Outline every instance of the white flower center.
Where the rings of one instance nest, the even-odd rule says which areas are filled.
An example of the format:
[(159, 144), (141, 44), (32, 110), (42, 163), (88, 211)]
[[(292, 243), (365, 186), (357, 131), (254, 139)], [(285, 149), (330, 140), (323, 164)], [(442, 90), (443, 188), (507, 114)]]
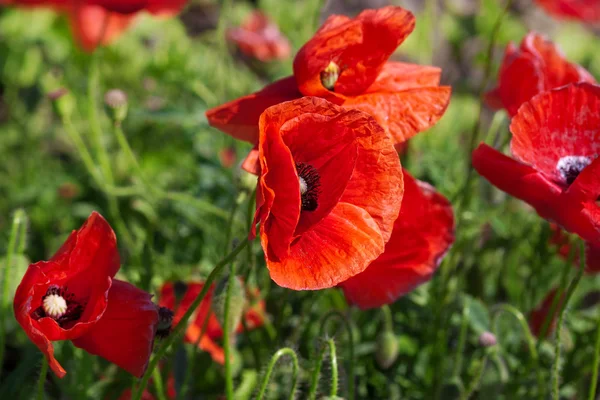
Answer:
[(301, 195), (303, 195), (307, 192), (307, 188), (308, 190), (307, 184), (304, 178), (300, 177), (299, 176), (299, 181), (300, 191)]
[(60, 317), (66, 313), (67, 309), (67, 304), (66, 300), (62, 297), (56, 294), (50, 294), (44, 298), (43, 303), (43, 310), (45, 311), (46, 315), (51, 317), (56, 318)]

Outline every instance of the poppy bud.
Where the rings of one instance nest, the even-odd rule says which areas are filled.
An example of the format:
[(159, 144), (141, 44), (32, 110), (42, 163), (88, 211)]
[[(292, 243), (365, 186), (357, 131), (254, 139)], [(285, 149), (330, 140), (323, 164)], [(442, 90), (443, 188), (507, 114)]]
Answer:
[[(245, 295), (243, 285), (240, 279), (236, 277), (232, 282), (231, 295), (229, 303), (229, 332), (233, 333), (240, 323), (245, 307)], [(229, 283), (229, 278), (225, 277), (216, 285), (212, 304), (212, 309), (222, 328), (224, 328), (225, 324), (225, 305)]]
[(478, 339), (480, 346), (485, 347), (491, 347), (495, 345), (496, 345), (497, 341), (496, 337), (493, 333), (489, 332), (486, 331), (481, 334)]
[(47, 96), (52, 102), (54, 110), (58, 114), (67, 116), (71, 115), (74, 109), (74, 101), (68, 90), (65, 88), (60, 88), (51, 92)]
[(322, 82), (323, 86), (329, 90), (333, 90), (336, 83), (339, 77), (340, 69), (338, 65), (335, 62), (331, 61), (328, 65), (320, 74), (321, 84)]
[(128, 109), (128, 101), (127, 96), (122, 90), (118, 89), (112, 89), (105, 93), (104, 100), (105, 104), (108, 112), (111, 117), (116, 123), (120, 123), (126, 118)]
[(388, 330), (385, 330), (379, 334), (377, 339), (376, 346), (376, 353), (375, 355), (376, 361), (380, 368), (387, 369), (393, 365), (396, 360), (398, 356), (398, 342), (393, 332)]

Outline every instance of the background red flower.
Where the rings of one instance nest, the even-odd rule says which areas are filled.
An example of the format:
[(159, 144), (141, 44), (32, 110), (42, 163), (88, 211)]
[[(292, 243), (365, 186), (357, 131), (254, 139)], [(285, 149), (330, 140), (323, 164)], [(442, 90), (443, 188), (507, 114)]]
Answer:
[(280, 31), (277, 25), (265, 14), (259, 11), (253, 11), (246, 19), (240, 27), (229, 29), (227, 32), (227, 38), (235, 44), (243, 54), (263, 62), (288, 58), (291, 52), (291, 47), (289, 41)]
[(523, 39), (518, 49), (512, 42), (507, 46), (502, 64), (500, 68), (498, 79), (498, 86), (486, 94), (486, 101), (491, 107), (499, 109), (505, 108), (510, 116), (514, 116), (521, 105), (539, 93), (572, 83), (581, 82), (595, 83), (595, 79), (589, 72), (579, 65), (568, 62), (560, 50), (550, 41), (543, 36), (532, 32)]
[(600, 3), (596, 0), (536, 0), (536, 3), (543, 8), (549, 13), (557, 17), (564, 18), (570, 18), (580, 20), (586, 22), (593, 22), (600, 21)]

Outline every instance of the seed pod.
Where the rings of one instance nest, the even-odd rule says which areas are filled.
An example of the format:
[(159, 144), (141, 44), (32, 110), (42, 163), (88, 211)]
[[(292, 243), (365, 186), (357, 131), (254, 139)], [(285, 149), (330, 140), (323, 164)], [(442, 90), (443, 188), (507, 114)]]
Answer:
[(379, 334), (377, 339), (376, 346), (376, 353), (375, 355), (376, 361), (380, 368), (387, 369), (393, 365), (397, 358), (399, 352), (397, 339), (393, 332), (388, 330), (385, 330)]
[(496, 345), (497, 341), (496, 336), (492, 333), (487, 331), (482, 333), (479, 337), (479, 342), (480, 346), (485, 347), (491, 347), (495, 345)]
[(118, 89), (112, 89), (105, 93), (104, 102), (108, 113), (111, 117), (116, 123), (120, 123), (126, 118), (128, 109), (128, 102), (127, 95), (122, 90)]

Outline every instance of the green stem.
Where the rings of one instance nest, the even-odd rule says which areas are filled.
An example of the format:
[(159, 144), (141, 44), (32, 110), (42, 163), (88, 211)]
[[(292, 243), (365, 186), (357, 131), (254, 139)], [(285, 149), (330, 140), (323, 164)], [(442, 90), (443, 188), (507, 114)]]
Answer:
[(556, 326), (555, 345), (554, 347), (555, 351), (555, 356), (553, 368), (553, 400), (560, 400), (560, 375), (561, 353), (562, 348), (561, 345), (561, 333), (563, 324), (564, 314), (569, 302), (579, 283), (585, 269), (585, 246), (582, 241), (581, 247), (580, 266), (576, 276), (570, 284), (566, 293), (565, 299), (560, 309)]
[(329, 338), (327, 342), (328, 342), (328, 346), (330, 351), (330, 359), (332, 372), (332, 376), (330, 392), (330, 397), (334, 398), (337, 397), (338, 385), (339, 385), (338, 378), (338, 366), (336, 352), (336, 347), (333, 338)]
[(122, 126), (120, 122), (115, 122), (114, 127), (115, 135), (120, 146), (122, 150), (126, 155), (130, 163), (134, 168), (140, 180), (146, 189), (150, 192), (155, 192), (155, 187), (149, 183), (149, 182), (145, 177), (145, 175), (123, 131)]
[(393, 331), (393, 319), (391, 311), (389, 306), (388, 305), (384, 305), (380, 308), (382, 315), (383, 319), (384, 329), (386, 331)]
[(526, 339), (532, 363), (535, 370), (537, 380), (538, 392), (538, 399), (544, 399), (545, 386), (541, 368), (539, 364), (539, 356), (536, 345), (535, 339), (530, 330), (527, 320), (520, 310), (509, 304), (501, 304), (493, 308), (493, 313), (492, 328), (495, 335), (499, 332), (497, 327), (499, 318), (503, 312), (511, 315), (518, 321)]
[(175, 327), (169, 337), (163, 342), (150, 362), (148, 367), (141, 380), (138, 389), (132, 396), (132, 400), (140, 400), (143, 392), (147, 385), (150, 377), (153, 371), (158, 364), (159, 360), (163, 358), (170, 347), (177, 339), (187, 326), (187, 322), (198, 307), (208, 292), (212, 284), (222, 271), (225, 266), (232, 262), (241, 251), (248, 245), (249, 241), (243, 240), (233, 251), (219, 262), (208, 276), (200, 293), (192, 303), (177, 325)]
[[(2, 311), (6, 312), (9, 307), (10, 293), (9, 282), (12, 275), (9, 271), (12, 265), (13, 255), (22, 253), (24, 248), (25, 236), (25, 229), (26, 215), (23, 209), (19, 209), (15, 211), (11, 228), (5, 263), (2, 275), (2, 296), (0, 306)], [(5, 350), (6, 332), (6, 315), (0, 316), (0, 376), (2, 373)]]
[(38, 381), (37, 390), (37, 394), (36, 399), (39, 400), (43, 400), (44, 398), (44, 387), (49, 366), (49, 364), (47, 359), (44, 355), (42, 363), (42, 367)]
[(469, 308), (466, 304), (463, 308), (458, 344), (456, 351), (454, 369), (452, 376), (455, 377), (459, 377), (462, 371), (463, 355), (466, 342), (466, 338), (468, 329), (469, 313)]
[(279, 350), (273, 355), (268, 366), (266, 373), (261, 384), (259, 392), (256, 400), (261, 400), (264, 398), (267, 387), (274, 367), (278, 361), (281, 357), (287, 355), (292, 358), (293, 366), (293, 381), (292, 388), (290, 393), (289, 400), (293, 400), (295, 398), (295, 394), (298, 384), (298, 375), (299, 369), (298, 358), (295, 351), (288, 347)]
[(588, 396), (588, 400), (594, 400), (596, 395), (596, 391), (598, 379), (600, 359), (600, 318), (597, 323), (596, 342), (595, 340), (594, 355), (593, 370), (591, 379), (592, 379), (590, 386), (589, 394)]
[(228, 213), (224, 210), (204, 200), (196, 198), (186, 193), (178, 192), (164, 192), (159, 195), (166, 199), (177, 201), (190, 205), (205, 213), (214, 215), (223, 219), (228, 219)]
[(317, 393), (318, 382), (323, 361), (324, 356), (326, 349), (323, 349), (319, 354), (315, 364), (315, 367), (312, 373), (311, 378), (311, 382), (308, 397), (309, 400), (315, 400)]
[(460, 400), (469, 400), (478, 388), (486, 367), (488, 357), (486, 354), (482, 360), (479, 369), (476, 374), (473, 380), (466, 391), (461, 395)]
[(354, 400), (355, 396), (355, 387), (354, 364), (354, 342), (352, 328), (348, 320), (341, 312), (337, 311), (331, 311), (323, 317), (320, 327), (319, 333), (319, 337), (323, 337), (323, 335), (327, 321), (331, 318), (336, 317), (340, 319), (345, 328), (347, 332), (349, 344), (348, 345), (349, 358), (348, 361), (348, 400)]
[(229, 400), (233, 400), (234, 391), (233, 384), (233, 375), (231, 359), (232, 354), (231, 349), (231, 338), (232, 330), (237, 327), (231, 327), (230, 314), (230, 309), (232, 290), (233, 292), (234, 280), (238, 278), (235, 276), (236, 272), (236, 266), (235, 262), (231, 264), (231, 269), (229, 274), (224, 309), (223, 339), (224, 343), (225, 365), (225, 376), (226, 398)]
[(153, 376), (153, 380), (155, 387), (156, 385), (156, 390), (157, 396), (159, 400), (166, 400), (162, 376), (159, 369), (154, 369), (152, 376)]

